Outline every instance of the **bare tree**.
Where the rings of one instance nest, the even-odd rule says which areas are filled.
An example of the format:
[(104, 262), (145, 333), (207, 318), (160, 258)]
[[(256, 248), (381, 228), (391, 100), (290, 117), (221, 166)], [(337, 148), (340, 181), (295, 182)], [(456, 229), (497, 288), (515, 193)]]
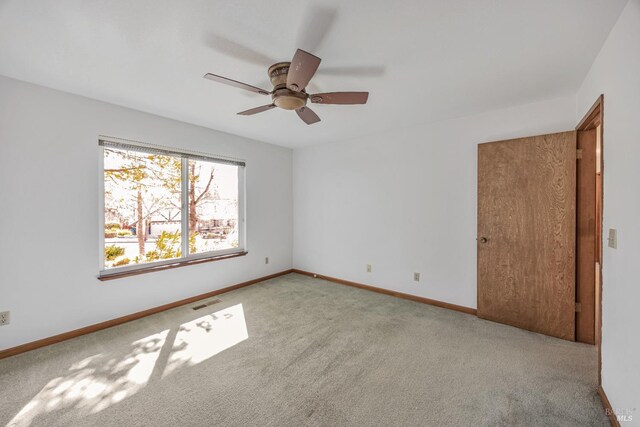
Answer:
[(114, 185), (127, 191), (128, 198), (120, 200), (105, 200), (105, 209), (113, 209), (107, 202), (119, 204), (128, 211), (133, 207), (138, 245), (138, 251), (141, 257), (145, 255), (146, 227), (146, 222), (156, 213), (167, 206), (171, 196), (180, 192), (180, 160), (169, 156), (147, 155), (141, 153), (129, 152), (117, 150), (105, 149), (105, 156), (115, 155), (119, 157), (123, 163), (122, 167), (111, 169), (105, 169), (105, 177)]
[(201, 163), (196, 169), (196, 162), (189, 160), (189, 229), (192, 234), (198, 231), (197, 227), (198, 227), (199, 216), (197, 207), (202, 202), (213, 196), (211, 186), (214, 180), (214, 168), (212, 168), (207, 180), (205, 187), (200, 194), (196, 195), (196, 184), (199, 180), (202, 169)]

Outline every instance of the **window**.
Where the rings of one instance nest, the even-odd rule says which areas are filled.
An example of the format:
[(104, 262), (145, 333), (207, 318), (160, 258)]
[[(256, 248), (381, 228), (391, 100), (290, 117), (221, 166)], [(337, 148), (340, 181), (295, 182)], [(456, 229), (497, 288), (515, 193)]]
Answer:
[(243, 187), (245, 163), (240, 161), (220, 158), (197, 153), (185, 152), (121, 140), (101, 139), (99, 143), (102, 149), (103, 219), (101, 226), (101, 277), (128, 271), (236, 253), (244, 252)]

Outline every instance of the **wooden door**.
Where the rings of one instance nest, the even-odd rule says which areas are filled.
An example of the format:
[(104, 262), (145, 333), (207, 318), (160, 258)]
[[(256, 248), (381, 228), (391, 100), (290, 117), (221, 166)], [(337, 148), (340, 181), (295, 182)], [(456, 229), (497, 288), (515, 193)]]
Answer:
[(477, 313), (479, 317), (569, 340), (575, 339), (575, 262), (576, 192), (576, 131), (481, 144), (478, 147), (478, 300)]

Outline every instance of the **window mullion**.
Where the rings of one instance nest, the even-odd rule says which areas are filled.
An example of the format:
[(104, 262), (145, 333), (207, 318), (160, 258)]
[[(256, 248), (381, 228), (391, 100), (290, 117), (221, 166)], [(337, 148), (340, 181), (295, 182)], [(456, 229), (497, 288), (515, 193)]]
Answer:
[(182, 257), (185, 257), (189, 255), (189, 199), (188, 201), (189, 193), (189, 181), (188, 162), (188, 158), (184, 157), (181, 160), (181, 200), (182, 204), (181, 227), (181, 233), (182, 237), (181, 239)]

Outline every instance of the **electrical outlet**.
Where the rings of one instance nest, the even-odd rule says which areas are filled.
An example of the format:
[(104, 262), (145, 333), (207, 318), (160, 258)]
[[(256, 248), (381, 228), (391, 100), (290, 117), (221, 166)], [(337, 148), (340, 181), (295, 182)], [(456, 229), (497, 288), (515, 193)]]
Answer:
[(372, 267), (371, 264), (367, 264), (366, 266), (366, 270), (367, 272), (371, 272), (372, 271)]
[(0, 312), (0, 326), (7, 325), (10, 323), (10, 311), (2, 311), (4, 312)]
[(265, 257), (265, 264), (269, 264), (269, 257)]
[(420, 280), (420, 273), (418, 272), (414, 272), (414, 281), (419, 282)]

